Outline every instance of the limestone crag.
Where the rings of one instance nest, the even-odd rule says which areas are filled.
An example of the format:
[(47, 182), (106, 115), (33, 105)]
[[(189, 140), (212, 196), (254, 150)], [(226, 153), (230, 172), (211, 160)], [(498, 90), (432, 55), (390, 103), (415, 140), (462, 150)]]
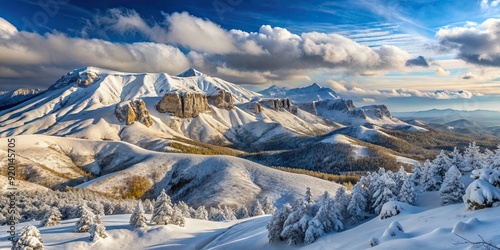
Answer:
[(218, 108), (229, 110), (235, 109), (234, 108), (234, 104), (233, 99), (231, 93), (228, 92), (220, 88), (216, 94), (208, 96), (208, 100), (211, 102)]
[(119, 121), (123, 122), (127, 125), (131, 125), (136, 121), (140, 122), (146, 126), (149, 127), (153, 125), (153, 121), (149, 113), (143, 100), (135, 100), (127, 102), (118, 104), (115, 107), (115, 114)]
[(178, 117), (183, 118), (196, 118), (199, 114), (210, 110), (208, 103), (207, 97), (205, 94), (196, 92), (188, 92), (180, 93), (176, 92), (172, 92), (164, 95), (163, 97), (156, 106), (156, 109), (161, 113), (171, 113)]
[(257, 102), (252, 102), (250, 103), (249, 103), (247, 108), (253, 112), (254, 114), (258, 114), (262, 112), (262, 106)]
[(259, 101), (260, 104), (267, 107), (275, 110), (280, 111), (286, 110), (291, 112), (292, 110), (292, 105), (290, 99), (286, 98), (279, 98), (277, 99), (264, 99)]

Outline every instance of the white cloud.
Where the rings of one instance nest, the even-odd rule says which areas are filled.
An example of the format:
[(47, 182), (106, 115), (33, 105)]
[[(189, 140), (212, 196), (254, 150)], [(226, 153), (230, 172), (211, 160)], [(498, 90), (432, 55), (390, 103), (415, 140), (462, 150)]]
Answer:
[(405, 89), (405, 88), (385, 90), (371, 90), (361, 87), (357, 83), (336, 82), (338, 81), (328, 80), (325, 84), (334, 90), (342, 97), (367, 102), (371, 99), (376, 100), (391, 98), (400, 98), (417, 97), (435, 99), (469, 99), (475, 96), (482, 96), (482, 94), (472, 92), (465, 90), (446, 90), (424, 91), (413, 89)]
[[(332, 69), (353, 75), (374, 75), (396, 70), (403, 70), (405, 63), (410, 57), (408, 53), (394, 46), (385, 45), (378, 48), (371, 48), (338, 34), (330, 34), (314, 32), (295, 34), (284, 28), (262, 25), (258, 32), (249, 32), (238, 30), (226, 30), (211, 21), (193, 16), (186, 12), (180, 13), (165, 14), (165, 22), (148, 24), (133, 11), (113, 10), (106, 16), (97, 17), (93, 22), (100, 28), (110, 29), (120, 33), (133, 32), (138, 32), (152, 40), (190, 49), (189, 56), (193, 65), (206, 73), (221, 77), (232, 71), (231, 78), (238, 82), (253, 83), (255, 77), (243, 77), (252, 74), (260, 74), (268, 80), (303, 79), (307, 78), (308, 71), (321, 68)], [(241, 78), (237, 79), (238, 74)]]
[(437, 74), (435, 75), (444, 76), (448, 76), (450, 75), (450, 71), (448, 70), (443, 69), (442, 67), (438, 67), (435, 72)]
[(493, 7), (495, 7), (499, 5), (500, 4), (500, 0), (482, 0), (480, 4), (481, 8), (486, 9)]
[(445, 27), (440, 29), (435, 35), (440, 39), (440, 48), (444, 50), (455, 50), (458, 52), (457, 57), (469, 63), (479, 65), (500, 67), (500, 44), (497, 39), (500, 35), (500, 19), (489, 19), (476, 26), (466, 25), (463, 27)]
[[(52, 83), (61, 75), (72, 69), (87, 66), (93, 66), (131, 72), (159, 72), (178, 73), (189, 67), (189, 62), (186, 56), (177, 48), (169, 45), (149, 42), (129, 43), (114, 43), (98, 39), (92, 39), (72, 38), (60, 33), (48, 33), (44, 35), (33, 33), (16, 31), (7, 36), (0, 37), (0, 64), (2, 68), (0, 72), (0, 78), (3, 79), (3, 84), (8, 84), (9, 81), (22, 80), (24, 85), (46, 83)], [(2, 33), (9, 25), (3, 23), (0, 29)]]

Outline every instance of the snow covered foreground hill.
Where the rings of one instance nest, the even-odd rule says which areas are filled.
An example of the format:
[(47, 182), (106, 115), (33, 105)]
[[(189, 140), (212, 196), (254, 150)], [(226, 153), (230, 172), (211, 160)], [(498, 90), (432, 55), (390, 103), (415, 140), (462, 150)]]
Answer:
[[(146, 181), (145, 188), (139, 195), (144, 198), (148, 196), (155, 197), (165, 188), (174, 200), (182, 200), (192, 206), (247, 205), (257, 198), (262, 199), (268, 195), (278, 207), (287, 202), (291, 202), (301, 196), (306, 187), (310, 187), (317, 194), (321, 194), (325, 189), (335, 193), (339, 185), (335, 183), (304, 175), (290, 173), (277, 170), (239, 158), (230, 156), (206, 156), (186, 154), (163, 153), (143, 149), (125, 142), (95, 141), (39, 135), (26, 135), (15, 137), (17, 141), (16, 149), (17, 153), (19, 177), (32, 183), (60, 189), (66, 186), (73, 186), (116, 196), (124, 195), (134, 177), (144, 177)], [(0, 158), (6, 158), (7, 152), (0, 148)], [(1, 161), (0, 168), (6, 169), (7, 161)], [(0, 144), (7, 145), (6, 138), (0, 138)], [(89, 172), (99, 177), (89, 180)]]
[[(186, 219), (186, 228), (173, 225), (161, 226), (150, 226), (143, 230), (134, 230), (128, 223), (130, 215), (114, 215), (102, 217), (110, 237), (101, 240), (96, 243), (88, 243), (88, 233), (73, 233), (75, 219), (62, 221), (61, 225), (50, 227), (42, 227), (40, 230), (46, 250), (67, 249), (124, 249), (216, 249), (220, 250), (247, 249), (386, 249), (488, 249), (486, 248), (474, 248), (455, 235), (459, 235), (473, 241), (481, 241), (478, 235), (495, 246), (499, 247), (498, 226), (500, 222), (500, 207), (483, 209), (476, 211), (465, 211), (464, 204), (440, 206), (438, 192), (432, 192), (421, 195), (415, 207), (407, 205), (405, 210), (395, 216), (385, 219), (375, 218), (360, 225), (344, 231), (327, 234), (311, 245), (287, 245), (283, 242), (279, 243), (268, 243), (266, 225), (271, 216), (261, 216), (243, 220), (222, 222), (205, 221), (192, 219)], [(10, 247), (6, 234), (7, 228), (3, 225), (0, 229), (0, 249), (6, 249)], [(371, 248), (369, 244), (371, 238), (379, 239), (379, 245)], [(397, 222), (401, 225), (403, 231), (393, 230), (390, 226)], [(37, 221), (21, 223), (19, 227), (30, 224), (37, 225)]]

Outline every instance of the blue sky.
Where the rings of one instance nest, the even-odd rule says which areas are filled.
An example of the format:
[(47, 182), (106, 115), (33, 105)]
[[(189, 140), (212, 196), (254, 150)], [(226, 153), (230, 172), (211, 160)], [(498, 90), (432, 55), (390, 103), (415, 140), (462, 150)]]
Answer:
[(342, 95), (353, 99), (359, 104), (388, 103), (391, 109), (398, 111), (426, 109), (432, 103), (433, 107), (442, 108), (451, 107), (475, 100), (478, 109), (500, 109), (493, 101), (500, 92), (500, 40), (500, 0), (460, 1), (437, 1), (431, 0), (397, 1), (364, 0), (358, 1), (268, 1), (233, 0), (195, 1), (149, 1), (142, 3), (131, 1), (20, 0), (16, 1), (3, 1), (0, 6), (0, 90), (11, 90), (20, 87), (46, 88), (67, 71), (89, 65), (134, 72), (164, 72), (175, 74), (188, 67), (194, 67), (210, 75), (217, 76), (255, 90), (262, 89), (274, 84), (293, 87), (307, 85), (316, 82), (323, 86), (332, 88)]

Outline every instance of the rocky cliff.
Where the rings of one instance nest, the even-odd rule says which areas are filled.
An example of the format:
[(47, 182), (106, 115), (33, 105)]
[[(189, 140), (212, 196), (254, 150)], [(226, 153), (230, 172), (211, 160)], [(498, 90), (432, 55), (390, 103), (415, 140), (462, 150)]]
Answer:
[(280, 111), (286, 110), (291, 112), (292, 110), (292, 105), (290, 99), (286, 98), (279, 98), (277, 99), (264, 99), (259, 101), (259, 105), (260, 104), (269, 108)]
[(203, 93), (193, 92), (188, 92), (180, 93), (176, 92), (172, 92), (164, 95), (163, 97), (156, 106), (156, 109), (161, 113), (171, 113), (178, 117), (183, 118), (193, 118), (198, 116), (199, 114), (210, 110), (209, 108), (207, 96)]
[(227, 110), (231, 110), (234, 108), (234, 104), (232, 94), (222, 89), (219, 89), (217, 94), (212, 95), (208, 96), (208, 100), (212, 103), (218, 108), (227, 109)]
[(149, 113), (143, 100), (135, 100), (127, 102), (118, 104), (115, 107), (115, 114), (119, 121), (123, 122), (127, 125), (133, 124), (136, 121), (140, 122), (146, 126), (149, 127), (153, 125), (153, 121)]

